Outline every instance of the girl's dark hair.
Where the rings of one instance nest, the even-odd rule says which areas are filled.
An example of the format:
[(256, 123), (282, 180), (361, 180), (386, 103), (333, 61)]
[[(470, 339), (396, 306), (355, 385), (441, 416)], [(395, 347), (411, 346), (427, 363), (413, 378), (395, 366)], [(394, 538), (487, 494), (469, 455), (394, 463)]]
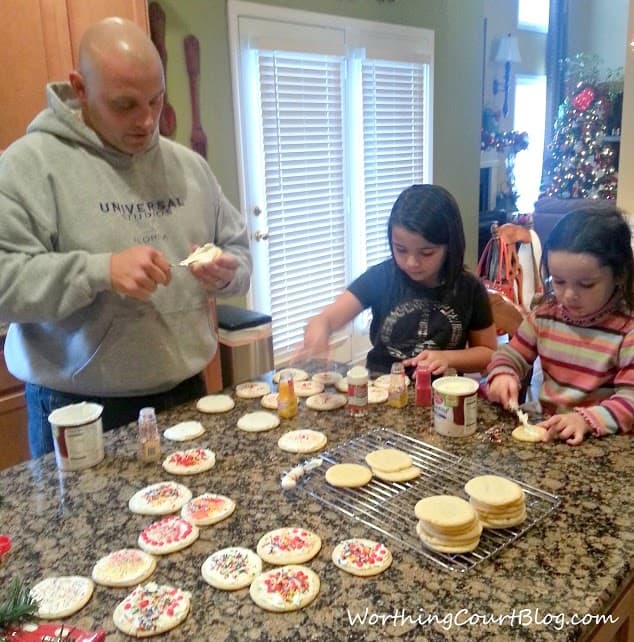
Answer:
[(552, 294), (548, 261), (549, 252), (559, 250), (574, 253), (584, 253), (593, 255), (601, 266), (610, 266), (614, 278), (622, 289), (622, 297), (630, 310), (634, 309), (634, 256), (631, 244), (631, 232), (630, 227), (621, 211), (615, 207), (608, 210), (599, 210), (589, 205), (568, 213), (553, 228), (543, 248), (540, 269), (540, 273), (548, 293)]
[(400, 226), (413, 233), (420, 235), (433, 244), (447, 246), (446, 258), (441, 269), (440, 279), (449, 287), (453, 287), (458, 275), (464, 270), (465, 237), (459, 207), (454, 197), (444, 187), (428, 184), (415, 184), (404, 190), (394, 203), (388, 222), (388, 239), (393, 256), (392, 237), (393, 226)]

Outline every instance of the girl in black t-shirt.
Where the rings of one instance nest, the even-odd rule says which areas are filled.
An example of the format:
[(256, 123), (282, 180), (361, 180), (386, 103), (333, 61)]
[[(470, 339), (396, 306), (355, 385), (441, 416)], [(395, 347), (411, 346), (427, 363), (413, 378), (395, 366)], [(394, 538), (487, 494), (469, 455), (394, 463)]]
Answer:
[(444, 188), (434, 185), (412, 185), (401, 193), (394, 204), (388, 222), (388, 235), (392, 257), (368, 270), (351, 283), (337, 299), (309, 321), (305, 330), (303, 349), (306, 356), (327, 353), (330, 335), (353, 319), (367, 307), (373, 312), (369, 338), (373, 346), (367, 356), (367, 368), (374, 373), (388, 373), (393, 362), (402, 361), (407, 368), (413, 368), (422, 361), (435, 376), (442, 375), (449, 367), (463, 372), (484, 371), (496, 346), (496, 334), (486, 290), (480, 280), (464, 268), (465, 238), (459, 208), (453, 196)]

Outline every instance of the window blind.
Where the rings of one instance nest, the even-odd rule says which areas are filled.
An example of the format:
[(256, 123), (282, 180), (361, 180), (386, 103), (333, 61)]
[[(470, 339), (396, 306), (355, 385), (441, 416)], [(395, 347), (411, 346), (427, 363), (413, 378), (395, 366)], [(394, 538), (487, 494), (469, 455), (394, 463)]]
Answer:
[(267, 221), (269, 234), (269, 252), (271, 307), (274, 349), (276, 356), (291, 352), (302, 339), (306, 320), (323, 309), (344, 289), (346, 272), (344, 222), (343, 133), (342, 120), (342, 57), (260, 50), (258, 54)]
[(411, 184), (424, 182), (424, 142), (426, 65), (388, 61), (365, 60), (362, 65), (364, 162), (366, 266), (377, 264), (390, 255), (387, 233), (387, 220), (393, 204), (400, 192)]

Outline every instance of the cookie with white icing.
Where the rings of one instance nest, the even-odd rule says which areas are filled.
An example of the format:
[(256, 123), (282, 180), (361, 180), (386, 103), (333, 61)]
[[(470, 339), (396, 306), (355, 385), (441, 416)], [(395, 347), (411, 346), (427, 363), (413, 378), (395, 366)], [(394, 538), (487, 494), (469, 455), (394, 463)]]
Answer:
[(279, 416), (267, 411), (254, 411), (256, 412), (247, 413), (240, 418), (237, 423), (237, 427), (241, 430), (248, 432), (260, 432), (270, 430), (279, 426), (280, 422)]
[(188, 501), (181, 510), (181, 516), (189, 522), (198, 526), (208, 526), (219, 522), (230, 516), (235, 511), (236, 503), (228, 497), (222, 495), (209, 493), (204, 493)]
[(323, 411), (335, 410), (346, 405), (347, 401), (345, 394), (324, 392), (310, 396), (306, 400), (306, 406), (312, 410)]
[(278, 441), (278, 447), (282, 450), (293, 453), (311, 453), (322, 449), (327, 443), (327, 438), (325, 434), (321, 432), (309, 429), (298, 429), (286, 433), (281, 436)]
[(269, 384), (265, 382), (253, 381), (238, 384), (235, 389), (235, 392), (237, 396), (243, 399), (254, 399), (259, 398), (271, 392), (271, 389)]
[(138, 538), (138, 543), (139, 547), (148, 553), (158, 555), (164, 555), (181, 550), (192, 544), (199, 536), (199, 528), (179, 516), (169, 516), (153, 523), (142, 531)]
[(279, 565), (304, 563), (316, 556), (321, 548), (321, 538), (316, 534), (306, 529), (295, 527), (284, 527), (269, 532), (262, 536), (257, 545), (257, 554), (265, 561), (271, 564)]
[(131, 512), (144, 515), (164, 515), (176, 512), (182, 508), (182, 506), (192, 498), (192, 492), (185, 486), (176, 482), (169, 481), (165, 481), (149, 485), (140, 490), (131, 497), (128, 504)]
[(204, 580), (212, 586), (222, 590), (237, 590), (249, 586), (262, 570), (262, 559), (248, 548), (238, 547), (228, 547), (215, 552), (205, 560), (201, 568), (201, 573)]
[(250, 587), (250, 596), (257, 605), (266, 610), (277, 612), (295, 611), (305, 607), (317, 597), (320, 587), (320, 581), (318, 575), (306, 566), (296, 565), (287, 565), (262, 573), (255, 578)]
[(185, 422), (180, 422), (166, 429), (163, 434), (166, 439), (179, 442), (191, 440), (197, 438), (205, 433), (205, 429), (201, 423), (197, 421), (183, 421)]
[(94, 583), (90, 578), (82, 576), (53, 576), (40, 581), (30, 590), (30, 594), (38, 603), (37, 617), (44, 619), (54, 619), (67, 617), (79, 611), (91, 598), (94, 588)]
[(97, 584), (110, 587), (127, 587), (134, 586), (147, 579), (153, 572), (157, 563), (155, 558), (142, 550), (130, 548), (115, 551), (101, 558), (93, 567), (92, 578)]
[(214, 394), (210, 395), (207, 395), (199, 399), (196, 404), (196, 409), (200, 412), (211, 414), (228, 412), (235, 407), (235, 402), (230, 395), (223, 394)]
[(386, 570), (392, 564), (392, 556), (390, 551), (381, 543), (371, 540), (359, 538), (352, 538), (338, 543), (332, 553), (332, 561), (339, 568), (353, 575), (360, 576), (368, 576), (380, 574)]
[(165, 471), (175, 475), (189, 475), (198, 474), (210, 470), (215, 464), (216, 460), (214, 452), (209, 449), (203, 448), (192, 448), (190, 449), (177, 451), (166, 457), (162, 464)]
[(172, 629), (181, 623), (187, 616), (191, 607), (191, 594), (176, 587), (150, 582), (144, 585), (139, 585), (121, 602), (117, 606), (113, 614), (113, 620), (116, 627), (127, 635), (138, 638), (157, 635)]

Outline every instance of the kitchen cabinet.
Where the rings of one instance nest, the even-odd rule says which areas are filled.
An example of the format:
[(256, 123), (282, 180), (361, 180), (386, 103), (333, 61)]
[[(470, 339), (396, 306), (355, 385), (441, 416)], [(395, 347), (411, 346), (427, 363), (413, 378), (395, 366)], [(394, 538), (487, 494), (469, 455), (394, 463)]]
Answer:
[(87, 27), (101, 18), (115, 15), (131, 19), (149, 32), (146, 0), (41, 0), (0, 0), (0, 41), (2, 45), (0, 61), (3, 72), (3, 85), (6, 89), (0, 102), (2, 117), (0, 121), (0, 152), (24, 133), (28, 124), (38, 112), (46, 106), (45, 87), (47, 82), (66, 80), (71, 69), (76, 65), (80, 38)]
[(16, 379), (8, 372), (4, 359), (4, 336), (0, 340), (0, 444), (0, 470), (29, 459), (30, 455), (28, 445), (27, 416), (23, 382)]

